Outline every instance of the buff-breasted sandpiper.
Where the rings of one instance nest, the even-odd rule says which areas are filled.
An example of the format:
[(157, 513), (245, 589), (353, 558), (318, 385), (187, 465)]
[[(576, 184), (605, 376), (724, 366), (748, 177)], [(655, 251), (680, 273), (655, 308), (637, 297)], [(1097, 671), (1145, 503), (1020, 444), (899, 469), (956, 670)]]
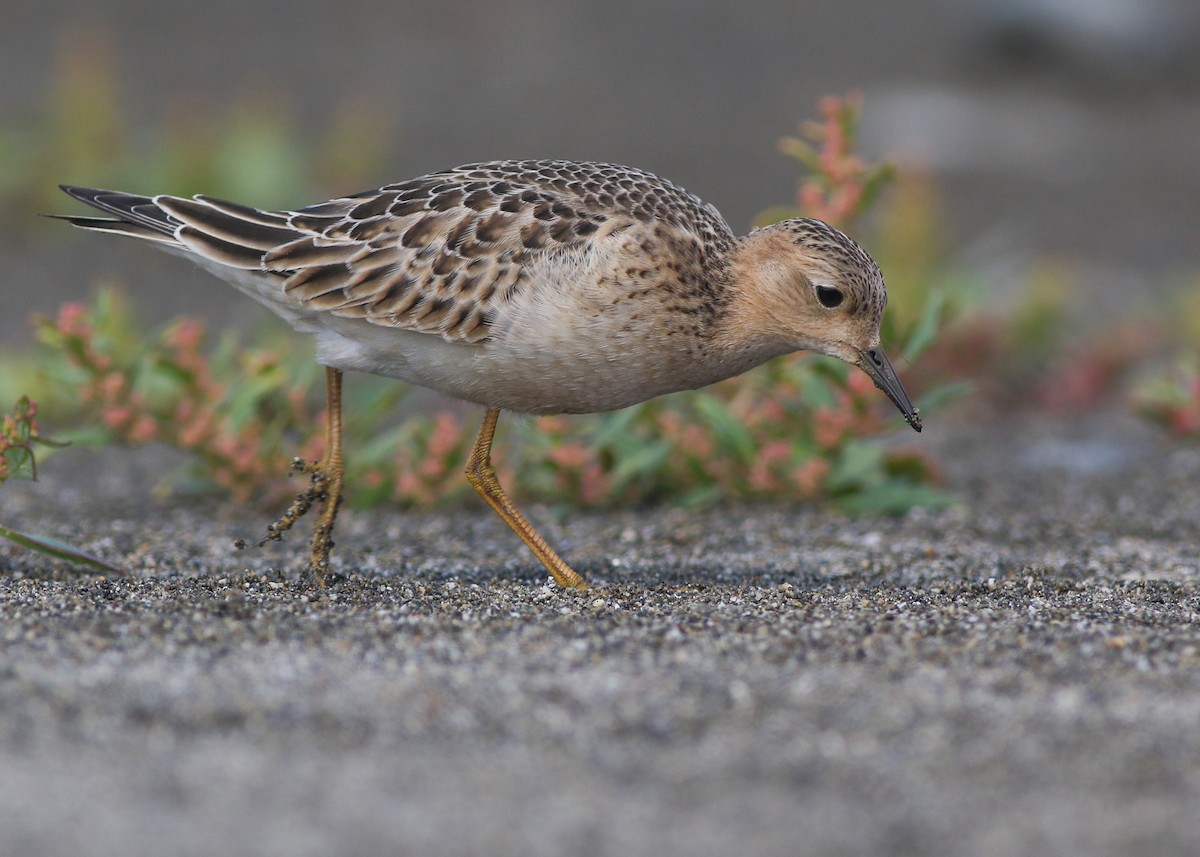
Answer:
[(799, 349), (826, 354), (863, 368), (918, 432), (922, 422), (880, 345), (879, 327), (887, 298), (884, 280), (874, 260), (846, 235), (820, 220), (789, 219), (736, 238), (717, 210), (674, 184), (642, 170), (609, 164), (543, 160), (476, 163), (291, 211), (264, 211), (202, 195), (189, 199), (63, 186), (67, 193), (112, 217), (64, 217), (78, 227), (141, 238), (192, 259), (316, 339), (318, 361), (326, 367), (327, 405), (326, 449), (320, 461), (298, 463), (313, 482), (267, 534), (276, 539), (316, 502), (323, 504), (313, 534), (311, 564), (319, 586), (326, 584), (335, 518), (342, 498), (341, 372), (356, 370), (402, 379), (486, 407), (484, 421), (467, 462), (466, 478), (563, 586), (586, 588), (583, 578), (559, 557), (505, 495), (491, 463), (492, 440), (500, 410), (534, 414), (590, 413), (622, 408), (663, 394), (701, 387)]

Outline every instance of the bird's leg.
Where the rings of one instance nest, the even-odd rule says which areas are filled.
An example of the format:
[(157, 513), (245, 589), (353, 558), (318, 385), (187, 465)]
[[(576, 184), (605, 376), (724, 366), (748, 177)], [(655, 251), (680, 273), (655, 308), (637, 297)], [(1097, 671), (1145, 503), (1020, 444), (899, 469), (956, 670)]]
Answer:
[(337, 512), (342, 500), (343, 475), (341, 393), (342, 375), (340, 370), (326, 367), (326, 387), (327, 407), (325, 431), (325, 452), (319, 461), (309, 461), (298, 458), (293, 461), (292, 472), (311, 474), (310, 486), (299, 493), (282, 517), (268, 527), (267, 535), (260, 541), (260, 545), (269, 540), (277, 541), (319, 500), (323, 505), (315, 525), (312, 540), (311, 566), (318, 587), (324, 588), (329, 570), (329, 557), (334, 544), (332, 537)]
[(586, 581), (577, 573), (550, 547), (533, 526), (516, 508), (505, 493), (497, 478), (491, 459), (491, 447), (499, 414), (499, 410), (489, 408), (467, 462), (466, 477), (476, 490), (522, 540), (542, 563), (560, 586), (581, 589), (588, 589)]

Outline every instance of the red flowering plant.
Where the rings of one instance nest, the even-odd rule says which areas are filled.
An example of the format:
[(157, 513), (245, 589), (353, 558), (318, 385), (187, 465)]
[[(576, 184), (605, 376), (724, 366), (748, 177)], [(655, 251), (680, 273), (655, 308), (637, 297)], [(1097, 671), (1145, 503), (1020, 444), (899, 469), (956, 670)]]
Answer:
[(1133, 403), (1136, 411), (1176, 436), (1200, 441), (1200, 358), (1194, 353), (1177, 360), (1173, 367), (1146, 382), (1133, 393)]
[(1148, 377), (1135, 388), (1131, 398), (1136, 411), (1175, 436), (1195, 441), (1200, 439), (1200, 281), (1177, 296), (1177, 306), (1171, 315), (1172, 323), (1165, 336), (1170, 341), (1173, 355), (1166, 364)]

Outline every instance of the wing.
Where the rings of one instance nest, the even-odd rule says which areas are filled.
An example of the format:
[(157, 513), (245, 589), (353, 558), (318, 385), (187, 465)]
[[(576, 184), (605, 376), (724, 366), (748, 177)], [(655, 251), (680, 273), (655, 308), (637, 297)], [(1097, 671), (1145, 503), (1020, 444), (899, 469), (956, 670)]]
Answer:
[(266, 271), (281, 277), (284, 292), (308, 308), (379, 325), (437, 334), (450, 341), (479, 341), (487, 337), (498, 306), (519, 291), (539, 266), (581, 254), (629, 230), (656, 223), (697, 244), (697, 252), (726, 247), (733, 235), (716, 210), (674, 185), (649, 173), (615, 165), (560, 161), (505, 161), (464, 166), (290, 212), (265, 212), (215, 198), (139, 197), (111, 192), (65, 189), (72, 195), (121, 218), (121, 223), (91, 218), (70, 218), (76, 225), (177, 242), (193, 252), (235, 268)]

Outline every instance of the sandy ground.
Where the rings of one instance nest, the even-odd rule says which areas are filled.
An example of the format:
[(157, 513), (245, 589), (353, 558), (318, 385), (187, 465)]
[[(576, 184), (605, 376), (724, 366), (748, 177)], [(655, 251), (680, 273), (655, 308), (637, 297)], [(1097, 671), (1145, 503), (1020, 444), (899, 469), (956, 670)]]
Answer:
[(0, 546), (0, 853), (17, 855), (630, 854), (1192, 855), (1200, 851), (1200, 575), (1200, 449), (1166, 445), (1151, 431), (1118, 416), (1061, 422), (932, 427), (927, 440), (947, 464), (960, 506), (893, 519), (854, 519), (810, 507), (739, 507), (689, 513), (665, 508), (567, 517), (532, 504), (549, 537), (597, 583), (589, 593), (556, 591), (500, 521), (478, 507), (450, 513), (346, 512), (337, 554), (339, 577), (323, 599), (302, 584), (303, 540), (239, 554), (230, 542), (253, 536), (269, 511), (204, 500), (154, 501), (151, 487), (171, 457), (163, 452), (71, 452), (49, 462), (41, 484), (5, 486), (3, 522), (71, 539), (133, 569), (130, 578), (77, 577), (27, 551)]

